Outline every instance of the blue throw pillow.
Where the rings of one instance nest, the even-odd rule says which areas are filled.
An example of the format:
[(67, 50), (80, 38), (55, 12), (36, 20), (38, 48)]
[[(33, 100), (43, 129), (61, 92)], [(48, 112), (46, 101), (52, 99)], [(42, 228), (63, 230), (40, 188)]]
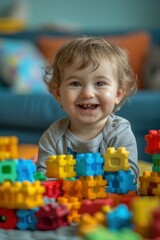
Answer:
[(3, 38), (0, 38), (0, 78), (3, 79), (4, 83), (10, 86), (12, 90), (18, 93), (31, 93), (48, 92), (47, 88), (43, 80), (44, 74), (45, 60), (38, 49), (33, 42), (26, 40), (19, 40)]

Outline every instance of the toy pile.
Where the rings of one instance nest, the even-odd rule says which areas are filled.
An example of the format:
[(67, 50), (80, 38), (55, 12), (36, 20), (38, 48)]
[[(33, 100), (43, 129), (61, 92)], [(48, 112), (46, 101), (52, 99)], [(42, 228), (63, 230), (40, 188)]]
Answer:
[[(158, 182), (160, 178), (158, 171), (159, 157), (156, 152), (153, 158), (153, 173), (145, 173), (140, 178), (139, 194), (137, 191), (137, 186), (134, 175), (130, 169), (130, 165), (128, 160), (129, 152), (123, 147), (117, 149), (111, 148), (107, 148), (103, 157), (98, 153), (85, 153), (73, 155), (65, 155), (51, 156), (46, 161), (46, 176), (42, 173), (36, 171), (36, 166), (32, 159), (18, 159), (18, 139), (15, 137), (0, 137), (0, 214), (1, 218), (0, 225), (0, 239), (3, 240), (1, 236), (1, 231), (14, 231), (10, 229), (23, 230), (26, 235), (29, 231), (32, 235), (38, 232), (32, 239), (58, 239), (74, 240), (78, 239), (91, 240), (105, 239), (120, 240), (124, 240), (128, 239), (135, 240), (139, 240), (143, 237), (149, 237), (155, 240), (160, 236), (159, 225), (160, 214), (158, 190), (154, 189), (160, 189)], [(158, 130), (155, 138), (152, 131), (146, 137), (148, 144), (146, 149), (153, 149), (153, 145), (160, 143)], [(65, 232), (66, 236), (62, 234), (62, 229), (66, 229), (71, 232)], [(157, 149), (160, 149), (159, 144)], [(53, 233), (48, 237), (51, 232)]]

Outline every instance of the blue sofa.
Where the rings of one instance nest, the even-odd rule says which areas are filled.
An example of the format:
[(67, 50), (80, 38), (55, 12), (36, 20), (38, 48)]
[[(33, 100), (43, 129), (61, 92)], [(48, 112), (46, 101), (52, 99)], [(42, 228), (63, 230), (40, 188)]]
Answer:
[[(15, 135), (19, 137), (20, 143), (24, 143), (37, 144), (41, 135), (48, 127), (51, 123), (58, 119), (66, 116), (63, 110), (49, 93), (42, 93), (20, 94), (11, 91), (5, 87), (0, 87), (0, 136), (6, 136)], [(151, 161), (151, 156), (145, 153), (145, 149), (146, 143), (144, 137), (150, 129), (160, 129), (160, 92), (143, 89), (139, 89), (136, 95), (130, 98), (125, 104), (122, 108), (117, 114), (127, 119), (131, 122), (132, 128), (137, 140), (138, 149), (139, 155), (139, 159), (146, 161)], [(11, 35), (1, 35), (0, 37), (18, 38), (25, 39), (29, 39), (35, 41), (37, 33), (32, 33), (28, 32), (19, 33)], [(160, 31), (150, 31), (153, 37), (152, 38), (154, 44), (160, 42)], [(43, 33), (38, 32), (39, 36)], [(120, 34), (120, 32), (116, 32), (115, 34)], [(59, 36), (62, 35), (58, 32)], [(54, 32), (52, 35), (56, 35)]]

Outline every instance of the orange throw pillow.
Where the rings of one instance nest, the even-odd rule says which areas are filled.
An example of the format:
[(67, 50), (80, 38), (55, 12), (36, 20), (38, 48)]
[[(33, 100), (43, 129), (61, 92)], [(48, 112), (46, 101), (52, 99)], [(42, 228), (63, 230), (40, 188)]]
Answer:
[(142, 78), (144, 62), (145, 62), (150, 46), (151, 38), (149, 33), (145, 32), (136, 32), (138, 33), (133, 33), (127, 34), (120, 36), (114, 36), (106, 37), (105, 39), (110, 42), (114, 43), (124, 48), (127, 52), (129, 56), (131, 65), (135, 74), (137, 75), (138, 81), (138, 88), (143, 88), (143, 82)]
[(53, 60), (58, 50), (63, 44), (69, 40), (71, 39), (67, 38), (57, 38), (44, 36), (44, 37), (39, 38), (36, 43), (38, 47), (44, 56), (47, 60), (49, 62)]
[[(150, 45), (151, 38), (149, 33), (140, 31), (142, 32), (127, 33), (129, 34), (127, 34), (114, 36), (106, 36), (105, 39), (110, 42), (114, 43), (124, 48), (127, 52), (129, 56), (131, 65), (135, 74), (137, 75), (138, 79), (138, 88), (143, 88), (142, 77), (142, 73), (145, 59), (146, 59)], [(58, 49), (66, 42), (72, 38), (66, 37), (57, 38), (44, 36), (37, 40), (37, 46), (38, 46), (42, 53), (48, 61), (52, 61), (57, 52)]]

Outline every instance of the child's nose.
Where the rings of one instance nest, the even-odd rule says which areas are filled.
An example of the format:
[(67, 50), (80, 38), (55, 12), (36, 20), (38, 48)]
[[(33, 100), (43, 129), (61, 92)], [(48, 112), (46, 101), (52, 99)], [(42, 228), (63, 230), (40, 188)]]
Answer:
[(95, 95), (94, 90), (93, 88), (88, 86), (89, 87), (85, 87), (82, 89), (81, 96), (86, 99), (94, 98)]

